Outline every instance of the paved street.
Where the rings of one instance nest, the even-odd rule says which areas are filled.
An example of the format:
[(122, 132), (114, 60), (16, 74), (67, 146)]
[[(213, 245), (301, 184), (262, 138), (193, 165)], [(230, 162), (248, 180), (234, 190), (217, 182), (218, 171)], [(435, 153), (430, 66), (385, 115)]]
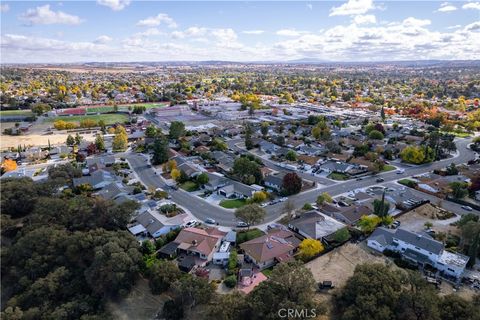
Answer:
[[(446, 159), (441, 161), (423, 165), (410, 167), (405, 167), (405, 173), (400, 175), (395, 172), (390, 172), (382, 173), (376, 176), (368, 177), (360, 181), (346, 181), (326, 186), (289, 197), (293, 203), (295, 207), (300, 207), (307, 202), (314, 202), (321, 192), (327, 192), (333, 196), (348, 192), (356, 189), (368, 187), (376, 184), (375, 180), (380, 176), (385, 179), (384, 184), (403, 178), (424, 173), (437, 169), (442, 168), (451, 163), (462, 164), (474, 158), (474, 154), (471, 150), (466, 148), (472, 139), (458, 139), (456, 142), (458, 150), (458, 154), (454, 158)], [(234, 216), (234, 211), (225, 209), (202, 200), (194, 195), (180, 189), (178, 190), (169, 190), (173, 200), (190, 211), (199, 220), (203, 221), (207, 218), (214, 218), (220, 225), (230, 227), (234, 226), (237, 221)], [(139, 177), (148, 187), (161, 188), (167, 189), (168, 188), (160, 177), (156, 175), (153, 169), (142, 155), (135, 154), (124, 154), (131, 164), (133, 169)], [(275, 220), (283, 214), (284, 203), (279, 203), (265, 207), (267, 214), (263, 223), (267, 223)], [(466, 212), (457, 204), (443, 200), (442, 205), (445, 209), (461, 214)], [(436, 203), (439, 199), (419, 192), (421, 197), (426, 198), (432, 197), (431, 201)]]

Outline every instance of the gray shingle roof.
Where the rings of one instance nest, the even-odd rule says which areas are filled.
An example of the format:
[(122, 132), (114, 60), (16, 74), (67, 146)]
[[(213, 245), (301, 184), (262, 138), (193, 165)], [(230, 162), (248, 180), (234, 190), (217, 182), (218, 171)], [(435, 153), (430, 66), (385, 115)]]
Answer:
[(403, 241), (420, 248), (438, 255), (442, 252), (443, 248), (443, 244), (440, 242), (426, 237), (403, 229), (398, 229), (395, 233), (394, 238), (396, 238)]

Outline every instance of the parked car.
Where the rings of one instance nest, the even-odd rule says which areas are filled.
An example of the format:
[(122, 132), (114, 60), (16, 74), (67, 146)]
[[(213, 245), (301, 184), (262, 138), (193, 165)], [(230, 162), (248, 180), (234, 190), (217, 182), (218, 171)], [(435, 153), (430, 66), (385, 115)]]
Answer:
[(392, 228), (396, 229), (397, 228), (401, 225), (401, 222), (397, 220), (395, 220), (392, 224), (392, 226), (391, 224)]
[(378, 183), (386, 181), (383, 179), (385, 178), (377, 178), (376, 181)]
[(461, 206), (461, 208), (467, 211), (473, 211), (473, 209), (469, 206), (463, 205), (465, 206)]
[(196, 226), (198, 223), (198, 221), (196, 220), (190, 220), (192, 221), (187, 221), (189, 222), (185, 223), (185, 227), (187, 228)]
[(237, 224), (237, 227), (241, 228), (248, 227), (249, 225), (248, 223), (241, 221), (240, 220)]
[(211, 218), (207, 218), (205, 221), (205, 223), (210, 224), (216, 224), (216, 221), (215, 220)]
[(287, 197), (283, 197), (279, 199), (278, 198), (279, 202), (284, 202), (288, 200), (288, 198)]
[(358, 177), (357, 179), (356, 177), (356, 181), (360, 181), (364, 179), (362, 177)]

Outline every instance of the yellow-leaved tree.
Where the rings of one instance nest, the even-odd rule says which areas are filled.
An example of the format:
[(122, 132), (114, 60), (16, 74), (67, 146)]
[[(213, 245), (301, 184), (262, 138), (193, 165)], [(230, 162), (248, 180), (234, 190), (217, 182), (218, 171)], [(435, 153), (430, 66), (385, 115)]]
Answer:
[(313, 239), (309, 239), (307, 238), (302, 241), (299, 246), (299, 254), (300, 258), (304, 261), (307, 261), (313, 257), (324, 251), (324, 247), (322, 243), (318, 240)]

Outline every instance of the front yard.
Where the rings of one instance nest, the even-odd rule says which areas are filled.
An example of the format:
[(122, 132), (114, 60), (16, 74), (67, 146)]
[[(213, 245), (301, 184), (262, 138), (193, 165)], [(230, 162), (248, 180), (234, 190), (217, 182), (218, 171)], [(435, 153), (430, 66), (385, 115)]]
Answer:
[(245, 205), (246, 204), (246, 200), (244, 199), (226, 199), (221, 201), (220, 201), (219, 205), (225, 208), (230, 209), (234, 209), (239, 208)]
[(192, 181), (187, 181), (181, 184), (180, 183), (180, 188), (188, 192), (192, 192), (198, 190), (199, 188), (198, 184)]
[(242, 231), (237, 233), (236, 241), (238, 245), (244, 242), (260, 237), (264, 235), (264, 232), (260, 230), (255, 228), (256, 229), (251, 229), (247, 231)]
[(382, 172), (386, 172), (391, 171), (396, 169), (397, 168), (391, 165), (385, 165), (382, 171)]
[(332, 172), (326, 177), (333, 180), (344, 181), (349, 179), (351, 178), (347, 175), (342, 173), (335, 172)]

